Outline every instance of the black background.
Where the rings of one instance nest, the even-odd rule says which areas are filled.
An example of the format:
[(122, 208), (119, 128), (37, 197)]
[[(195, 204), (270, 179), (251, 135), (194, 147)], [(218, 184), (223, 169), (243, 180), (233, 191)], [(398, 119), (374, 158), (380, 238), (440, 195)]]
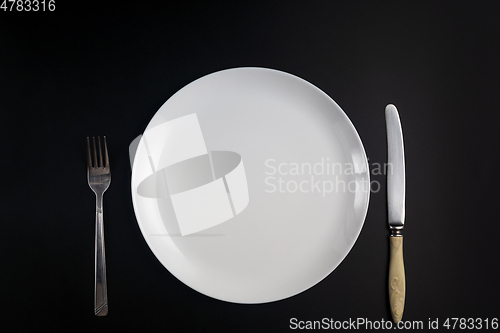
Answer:
[[(393, 102), (400, 112), (405, 138), (407, 173), (407, 196), (405, 238), (407, 293), (404, 321), (439, 319), (441, 325), (448, 317), (493, 319), (500, 316), (499, 258), (498, 181), (500, 60), (500, 8), (496, 1), (341, 1), (216, 3), (122, 2), (104, 8), (101, 1), (72, 2), (56, 0), (55, 12), (0, 12), (0, 147), (1, 161), (0, 331), (118, 331), (136, 329), (143, 331), (288, 331), (290, 317), (305, 320), (364, 318), (374, 321), (390, 320), (387, 291), (388, 241), (385, 177), (376, 175), (371, 178), (381, 183), (380, 192), (372, 194), (364, 227), (351, 253), (329, 277), (307, 291), (283, 301), (257, 305), (241, 305), (218, 301), (193, 291), (170, 274), (152, 254), (139, 231), (131, 203), (128, 144), (143, 131), (159, 107), (174, 93), (198, 77), (223, 69), (245, 66), (269, 67), (294, 74), (321, 88), (341, 106), (356, 127), (372, 164), (386, 162), (384, 107)], [(93, 315), (94, 240), (94, 195), (87, 185), (85, 160), (86, 136), (107, 135), (114, 180), (105, 196), (105, 224), (108, 277), (109, 316), (98, 318)]]

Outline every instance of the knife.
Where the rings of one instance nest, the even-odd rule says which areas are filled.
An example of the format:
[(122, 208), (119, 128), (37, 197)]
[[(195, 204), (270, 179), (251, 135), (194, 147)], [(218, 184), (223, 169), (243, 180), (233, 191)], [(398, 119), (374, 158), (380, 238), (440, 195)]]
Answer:
[(397, 323), (402, 319), (404, 309), (406, 285), (403, 257), (403, 231), (405, 216), (405, 173), (404, 150), (402, 131), (399, 115), (395, 106), (391, 104), (386, 106), (385, 113), (387, 133), (388, 157), (387, 182), (388, 221), (390, 232), (390, 253), (389, 276), (389, 298), (392, 317), (394, 322)]

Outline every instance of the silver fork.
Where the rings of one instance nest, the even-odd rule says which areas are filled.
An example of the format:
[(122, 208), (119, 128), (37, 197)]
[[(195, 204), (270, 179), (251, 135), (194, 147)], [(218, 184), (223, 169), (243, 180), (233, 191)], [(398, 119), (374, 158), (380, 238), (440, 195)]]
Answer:
[(96, 195), (96, 209), (95, 244), (95, 275), (94, 298), (94, 310), (96, 316), (106, 316), (108, 312), (106, 272), (104, 239), (103, 216), (103, 195), (110, 185), (111, 177), (107, 147), (106, 142), (106, 138), (104, 135), (104, 162), (101, 147), (101, 142), (98, 136), (98, 150), (97, 152), (95, 138), (92, 138), (93, 144), (93, 153), (92, 155), (89, 139), (87, 136), (88, 160), (88, 164), (87, 173), (88, 183), (90, 187)]

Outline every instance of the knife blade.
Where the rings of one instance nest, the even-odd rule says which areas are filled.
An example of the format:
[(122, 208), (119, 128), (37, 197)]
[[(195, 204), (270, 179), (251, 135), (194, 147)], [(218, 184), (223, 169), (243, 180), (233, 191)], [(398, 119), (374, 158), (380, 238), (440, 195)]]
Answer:
[(404, 145), (401, 124), (398, 112), (394, 105), (390, 104), (386, 106), (385, 112), (387, 135), (388, 159), (387, 182), (388, 221), (390, 232), (390, 253), (389, 276), (389, 298), (392, 318), (395, 323), (401, 321), (404, 309), (406, 287), (403, 254), (403, 231), (405, 219), (405, 176)]

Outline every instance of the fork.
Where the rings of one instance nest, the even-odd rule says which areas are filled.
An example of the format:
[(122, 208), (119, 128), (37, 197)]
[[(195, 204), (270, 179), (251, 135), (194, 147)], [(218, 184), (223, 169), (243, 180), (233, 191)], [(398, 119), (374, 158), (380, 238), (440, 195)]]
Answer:
[(87, 139), (88, 160), (87, 173), (88, 183), (96, 196), (96, 215), (95, 238), (95, 274), (94, 297), (94, 311), (96, 316), (106, 316), (108, 312), (106, 272), (104, 238), (103, 215), (103, 195), (110, 185), (111, 177), (107, 147), (106, 142), (106, 138), (104, 135), (104, 162), (101, 147), (101, 142), (98, 136), (98, 151), (96, 148), (96, 140), (92, 136), (93, 148), (93, 155), (91, 152), (91, 148), (88, 136)]

